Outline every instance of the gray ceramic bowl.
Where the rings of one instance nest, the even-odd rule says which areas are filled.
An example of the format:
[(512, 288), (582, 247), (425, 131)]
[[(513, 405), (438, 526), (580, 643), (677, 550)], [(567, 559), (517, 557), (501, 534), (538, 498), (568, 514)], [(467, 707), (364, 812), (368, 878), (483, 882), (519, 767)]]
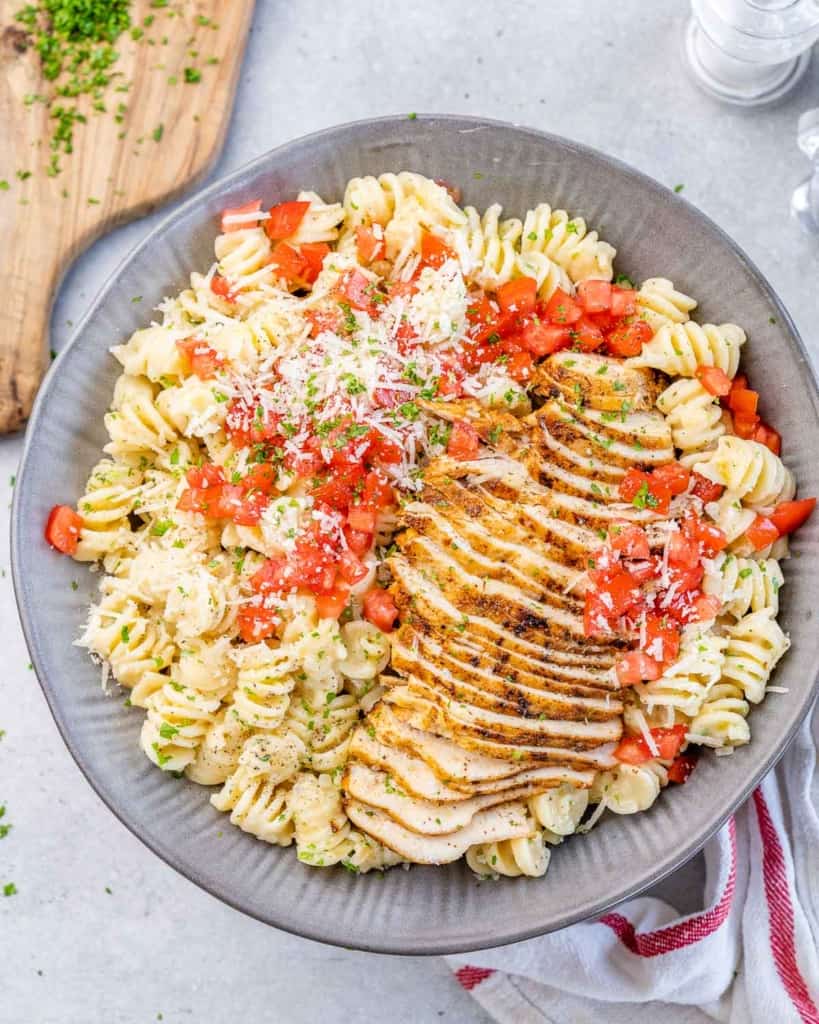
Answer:
[(654, 181), (588, 148), (532, 130), (466, 118), (432, 117), (378, 119), (335, 128), (283, 146), (201, 192), (157, 228), (115, 272), (43, 384), (30, 425), (13, 508), (13, 572), (22, 621), (35, 669), (64, 740), (94, 789), (127, 827), (170, 865), (224, 901), (272, 925), (324, 942), (383, 952), (440, 953), (497, 945), (537, 935), (592, 916), (649, 886), (690, 857), (746, 797), (780, 755), (810, 704), (819, 660), (819, 633), (813, 618), (819, 599), (816, 565), (819, 517), (801, 531), (786, 569), (782, 619), (794, 645), (776, 673), (787, 694), (770, 696), (752, 715), (753, 742), (728, 759), (705, 756), (687, 785), (667, 791), (650, 812), (630, 817), (607, 816), (591, 834), (564, 842), (544, 879), (479, 883), (463, 865), (391, 871), (383, 878), (305, 867), (290, 850), (275, 849), (231, 827), (208, 803), (209, 790), (165, 776), (150, 765), (137, 746), (142, 714), (101, 693), (99, 672), (73, 643), (95, 589), (95, 576), (45, 546), (41, 529), (54, 502), (74, 503), (104, 441), (103, 415), (119, 368), (107, 350), (145, 322), (148, 308), (185, 286), (190, 269), (209, 266), (219, 210), (261, 195), (271, 202), (311, 187), (328, 199), (341, 199), (346, 180), (357, 175), (409, 168), (462, 185), (465, 201), (481, 208), (496, 200), (516, 215), (542, 199), (582, 216), (619, 250), (618, 268), (634, 277), (666, 276), (698, 299), (701, 320), (740, 322), (750, 334), (744, 364), (763, 391), (764, 414), (785, 436), (785, 459), (798, 476), (802, 494), (819, 494), (817, 391), (803, 346), (785, 309), (747, 257), (707, 218)]

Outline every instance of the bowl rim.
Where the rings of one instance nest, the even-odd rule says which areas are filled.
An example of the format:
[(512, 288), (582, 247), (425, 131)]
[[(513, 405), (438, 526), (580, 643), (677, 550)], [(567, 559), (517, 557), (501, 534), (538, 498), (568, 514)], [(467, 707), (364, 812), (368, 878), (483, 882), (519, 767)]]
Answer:
[(815, 412), (819, 407), (817, 374), (800, 333), (779, 296), (746, 252), (708, 215), (646, 173), (591, 146), (518, 123), (472, 115), (419, 113), (365, 118), (330, 126), (282, 143), (192, 193), (125, 254), (100, 286), (61, 352), (55, 357), (41, 384), (26, 428), (11, 508), (11, 575), (19, 618), (35, 674), (61, 738), (87, 782), (106, 807), (131, 834), (175, 871), (227, 905), (265, 924), (297, 936), (330, 945), (367, 952), (397, 955), (437, 955), (470, 952), (525, 941), (598, 916), (660, 882), (695, 856), (747, 799), (787, 750), (814, 703), (819, 685), (819, 665), (804, 698), (802, 709), (770, 755), (749, 773), (739, 796), (705, 828), (669, 854), (638, 882), (620, 887), (614, 895), (575, 907), (546, 927), (533, 927), (476, 937), (465, 944), (431, 937), (422, 943), (375, 939), (351, 944), (331, 937), (320, 927), (301, 926), (297, 917), (280, 914), (275, 906), (263, 912), (230, 892), (229, 886), (203, 877), (160, 838), (143, 835), (125, 807), (110, 798), (74, 740), (34, 639), (32, 622), (36, 613), (28, 604), (22, 582), (24, 538), (18, 512), (37, 428), (46, 411), (52, 385), (63, 358), (78, 342), (96, 311), (116, 285), (123, 269), (169, 228), (203, 202), (231, 189), (276, 157), (286, 160), (290, 151), (324, 138), (376, 127), (393, 128), (411, 121), (452, 131), (476, 131), (485, 127), (518, 133), (567, 148), (614, 169), (667, 202), (684, 205), (712, 230), (740, 263), (777, 312), (782, 329), (810, 372), (806, 374)]

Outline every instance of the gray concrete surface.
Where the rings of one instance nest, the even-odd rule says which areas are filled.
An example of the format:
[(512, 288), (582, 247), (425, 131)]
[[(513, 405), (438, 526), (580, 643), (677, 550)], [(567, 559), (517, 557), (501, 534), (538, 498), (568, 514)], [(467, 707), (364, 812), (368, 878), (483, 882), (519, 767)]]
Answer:
[[(686, 78), (679, 57), (684, 5), (673, 0), (547, 3), (522, 0), (483, 6), (461, 0), (420, 0), (402, 6), (352, 0), (342, 5), (314, 0), (259, 0), (231, 130), (215, 175), (229, 171), (280, 142), (332, 124), (372, 115), (416, 111), (462, 112), (507, 119), (565, 134), (630, 162), (670, 186), (683, 184), (685, 197), (716, 219), (753, 257), (778, 290), (815, 354), (819, 248), (788, 219), (789, 193), (805, 172), (793, 135), (799, 111), (819, 102), (819, 72), (815, 66), (797, 95), (776, 109), (748, 114), (720, 107), (698, 93)], [(57, 735), (31, 671), (14, 610), (5, 530), (0, 543), (0, 614), (3, 667), (0, 689), (0, 798), (13, 829), (0, 842), (0, 885), (14, 881), (18, 894), (0, 900), (0, 1024), (187, 1024), (389, 1021), (393, 1024), (486, 1021), (439, 961), (380, 957), (327, 948), (271, 930), (232, 911), (173, 873), (118, 824), (90, 791)], [(53, 315), (53, 346), (59, 350), (111, 268), (157, 221), (153, 216), (115, 232), (81, 257), (63, 284)], [(9, 503), (21, 440), (0, 440), (0, 503)], [(682, 908), (696, 903), (699, 875), (696, 863), (664, 886)]]

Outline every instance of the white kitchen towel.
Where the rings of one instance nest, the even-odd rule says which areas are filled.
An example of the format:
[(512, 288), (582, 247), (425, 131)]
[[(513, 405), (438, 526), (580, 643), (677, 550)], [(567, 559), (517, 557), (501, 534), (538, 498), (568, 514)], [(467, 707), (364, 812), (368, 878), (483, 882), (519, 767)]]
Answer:
[(774, 772), (768, 775), (750, 799), (705, 847), (706, 876), (702, 910), (682, 918), (669, 903), (650, 897), (634, 898), (596, 920), (520, 944), (447, 958), (456, 977), (491, 1017), (503, 1024), (656, 1024), (657, 1020), (696, 1024), (717, 1020), (729, 1024), (819, 1024), (819, 776), (817, 772), (818, 710), (807, 721)]

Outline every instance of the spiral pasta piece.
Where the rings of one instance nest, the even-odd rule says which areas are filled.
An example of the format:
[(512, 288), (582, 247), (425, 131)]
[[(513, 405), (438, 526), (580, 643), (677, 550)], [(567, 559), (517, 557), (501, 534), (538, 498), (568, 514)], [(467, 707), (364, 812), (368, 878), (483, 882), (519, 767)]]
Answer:
[(149, 452), (159, 452), (170, 445), (178, 436), (175, 426), (156, 404), (156, 389), (147, 379), (123, 374), (117, 379), (111, 411), (103, 418), (111, 441), (103, 449), (121, 461), (128, 461), (128, 456), (139, 456)]
[(636, 302), (640, 317), (650, 325), (655, 332), (664, 325), (684, 323), (690, 319), (690, 314), (697, 305), (697, 301), (675, 288), (673, 282), (664, 278), (652, 278), (645, 280), (636, 294)]
[(528, 801), (528, 808), (533, 818), (544, 830), (544, 837), (547, 842), (554, 844), (561, 842), (564, 837), (575, 833), (589, 804), (589, 790), (564, 783), (532, 798)]
[(184, 364), (179, 348), (175, 343), (182, 335), (164, 326), (153, 326), (136, 331), (125, 344), (113, 347), (111, 351), (123, 367), (125, 373), (131, 376), (143, 376), (154, 382), (168, 381), (175, 382), (185, 373)]
[(725, 652), (728, 642), (726, 638), (713, 633), (688, 636), (682, 644), (678, 660), (665, 669), (659, 679), (640, 685), (637, 689), (638, 697), (650, 714), (655, 707), (667, 707), (688, 716), (697, 714), (711, 687), (719, 680), (725, 660)]
[(531, 836), (492, 843), (478, 844), (469, 848), (465, 856), (467, 864), (474, 873), (480, 876), (531, 877), (542, 877), (547, 871), (552, 852), (539, 832)]
[(230, 813), (230, 822), (259, 839), (274, 845), (289, 846), (294, 837), (293, 815), (288, 803), (289, 784), (298, 771), (299, 747), (295, 737), (260, 734), (247, 739), (238, 758), (238, 765), (225, 782), (221, 790), (211, 797), (211, 804), (218, 810)]
[(715, 483), (720, 484), (750, 507), (768, 506), (791, 499), (795, 493), (795, 481), (793, 475), (776, 454), (763, 444), (734, 436), (722, 436), (713, 451), (704, 453), (703, 458), (693, 464), (693, 470)]
[(339, 226), (343, 221), (345, 214), (342, 204), (338, 203), (327, 204), (315, 191), (303, 191), (298, 194), (297, 200), (301, 202), (309, 202), (310, 204), (297, 230), (288, 240), (294, 244), (315, 243), (328, 243), (333, 242), (338, 238)]
[(588, 231), (585, 221), (580, 217), (570, 218), (566, 211), (554, 209), (544, 202), (526, 213), (522, 230), (521, 253), (542, 253), (563, 268), (574, 283), (593, 278), (611, 281), (613, 274), (613, 262), (617, 251), (609, 244), (599, 239), (597, 231)]
[(700, 453), (713, 447), (726, 430), (721, 407), (716, 397), (710, 394), (697, 379), (679, 378), (663, 391), (657, 399), (657, 407), (664, 414), (671, 429), (674, 446), (684, 453)]
[(750, 710), (750, 704), (744, 699), (742, 689), (734, 684), (721, 682), (713, 687), (707, 700), (689, 726), (688, 737), (691, 742), (715, 748), (732, 747), (747, 744), (750, 740), (750, 728), (746, 720)]
[(770, 608), (775, 617), (779, 612), (779, 591), (784, 583), (784, 576), (777, 559), (758, 559), (738, 557), (732, 554), (721, 553), (712, 561), (706, 562), (706, 570), (703, 582), (703, 592), (720, 597), (723, 602), (721, 613), (739, 619), (749, 612)]
[(185, 773), (190, 780), (201, 785), (222, 785), (238, 768), (240, 755), (246, 742), (250, 737), (252, 732), (241, 719), (232, 704), (221, 708), (196, 751), (195, 759), (185, 768)]
[(768, 679), (774, 667), (789, 648), (790, 642), (775, 619), (772, 608), (768, 607), (744, 616), (734, 625), (727, 629), (728, 641), (722, 677), (724, 681), (736, 683), (742, 690), (744, 697), (752, 703), (759, 703), (763, 699)]
[(253, 227), (225, 233), (218, 236), (214, 246), (219, 274), (229, 282), (231, 293), (245, 292), (257, 288), (263, 284), (271, 284), (274, 279), (274, 269), (269, 263), (272, 250), (270, 241), (262, 228)]
[(155, 765), (167, 771), (182, 771), (194, 760), (197, 749), (213, 722), (220, 707), (220, 700), (216, 697), (203, 694), (169, 681), (146, 700), (146, 716), (140, 736), (140, 743), (144, 752)]
[(683, 323), (661, 324), (652, 339), (644, 344), (641, 354), (630, 360), (631, 365), (654, 368), (673, 376), (694, 377), (699, 366), (714, 366), (723, 370), (730, 378), (736, 374), (739, 364), (741, 346), (746, 342), (746, 334), (738, 325), (728, 323), (717, 326), (710, 324), (701, 325), (689, 320)]
[(128, 517), (140, 504), (143, 473), (134, 466), (103, 459), (92, 469), (83, 495), (78, 504), (78, 510), (83, 520), (77, 550), (74, 556), (78, 561), (96, 561), (113, 552), (123, 553), (132, 548), (134, 542)]
[(362, 873), (374, 869), (381, 869), (400, 862), (399, 857), (369, 837), (363, 835), (353, 829), (343, 809), (340, 790), (329, 775), (303, 773), (297, 777), (288, 796), (288, 806), (292, 815), (299, 861), (312, 866), (322, 867), (340, 863), (353, 872)]
[(121, 685), (132, 688), (131, 703), (143, 706), (150, 695), (169, 681), (165, 671), (176, 657), (177, 649), (162, 621), (146, 613), (116, 578), (110, 577), (101, 584), (101, 600), (91, 608), (87, 624), (78, 642), (109, 664), (114, 677)]
[(248, 726), (258, 730), (273, 731), (279, 727), (285, 718), (290, 702), (290, 695), (294, 688), (300, 668), (299, 660), (289, 646), (278, 647), (262, 642), (254, 645), (244, 645), (236, 650), (234, 657), (239, 667), (236, 691), (233, 696), (234, 707), (240, 719)]
[(359, 703), (353, 695), (345, 693), (337, 695), (329, 691), (321, 704), (312, 705), (304, 698), (297, 695), (293, 698), (282, 728), (298, 737), (303, 746), (302, 763), (316, 772), (332, 772), (340, 770), (345, 764), (353, 730), (359, 719)]
[(388, 663), (390, 651), (388, 638), (384, 633), (371, 623), (365, 620), (354, 620), (345, 624), (341, 629), (341, 638), (347, 653), (340, 665), (340, 670), (345, 677), (355, 680), (371, 680), (380, 674)]
[(667, 783), (667, 771), (663, 764), (656, 760), (650, 760), (639, 765), (621, 764), (610, 771), (598, 773), (593, 784), (590, 796), (591, 802), (601, 804), (606, 808), (617, 814), (631, 814), (646, 810), (652, 806), (661, 790)]

